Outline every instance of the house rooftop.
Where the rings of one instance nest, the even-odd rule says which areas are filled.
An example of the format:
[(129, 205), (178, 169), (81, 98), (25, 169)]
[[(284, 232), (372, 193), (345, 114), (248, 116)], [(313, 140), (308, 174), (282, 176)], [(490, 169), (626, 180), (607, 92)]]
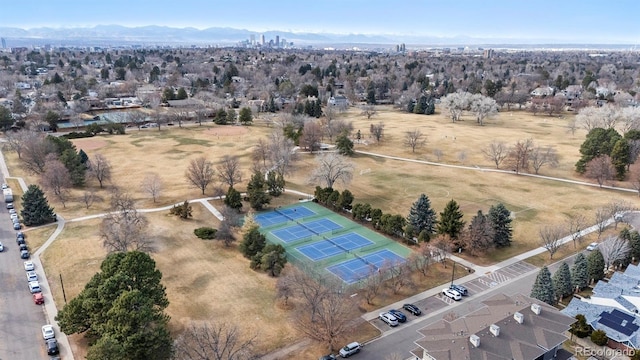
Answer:
[[(451, 321), (442, 320), (419, 330), (424, 337), (415, 342), (432, 357), (439, 360), (486, 359), (535, 359), (564, 342), (568, 338), (563, 334), (576, 319), (561, 313), (555, 308), (522, 295), (508, 296), (504, 294), (499, 294), (482, 302), (482, 306), (478, 309), (467, 315)], [(476, 335), (479, 340), (479, 346), (474, 346), (470, 341), (471, 335)], [(538, 304), (541, 310), (538, 315), (531, 308), (531, 304)], [(513, 317), (516, 312), (522, 315), (522, 324)], [(497, 337), (491, 327), (499, 326)]]

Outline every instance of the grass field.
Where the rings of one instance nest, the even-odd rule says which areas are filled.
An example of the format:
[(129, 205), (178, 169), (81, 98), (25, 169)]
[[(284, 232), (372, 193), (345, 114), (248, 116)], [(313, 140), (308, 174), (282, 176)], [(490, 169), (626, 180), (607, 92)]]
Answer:
[[(581, 212), (592, 222), (594, 210), (617, 198), (626, 200), (638, 207), (637, 195), (514, 175), (447, 168), (358, 155), (352, 158), (355, 169), (353, 181), (347, 186), (335, 186), (340, 190), (347, 188), (354, 194), (357, 202), (368, 202), (388, 213), (407, 214), (412, 203), (423, 193), (428, 195), (436, 212), (440, 212), (451, 198), (459, 203), (467, 221), (479, 210), (486, 212), (490, 206), (502, 202), (515, 214), (513, 247), (488, 254), (487, 259), (470, 259), (484, 263), (495, 262), (538, 246), (537, 230), (540, 226), (564, 222), (567, 216)], [(193, 237), (193, 228), (204, 225), (217, 227), (217, 220), (197, 204), (194, 208), (194, 218), (186, 223), (169, 216), (167, 211), (147, 214), (151, 222), (150, 233), (156, 241), (157, 251), (152, 254), (164, 276), (163, 280), (171, 303), (168, 309), (172, 328), (177, 332), (190, 320), (211, 319), (242, 322), (242, 328), (251, 333), (259, 333), (259, 349), (268, 351), (290, 343), (298, 337), (286, 312), (274, 304), (274, 279), (248, 269), (248, 262), (234, 249)], [(104, 212), (108, 207), (109, 191), (115, 185), (130, 193), (139, 208), (159, 207), (203, 196), (200, 191), (189, 186), (183, 176), (190, 160), (203, 155), (217, 163), (226, 153), (240, 156), (244, 176), (237, 188), (244, 191), (251, 169), (251, 150), (256, 141), (274, 130), (262, 125), (243, 127), (207, 125), (200, 127), (149, 129), (120, 136), (103, 136), (73, 141), (90, 156), (102, 153), (112, 163), (113, 181), (101, 190), (92, 179), (88, 184), (102, 200), (87, 208), (81, 200), (84, 190), (74, 190), (66, 208), (49, 196), (55, 211), (67, 219)], [(455, 125), (443, 115), (421, 116), (396, 112), (388, 108), (381, 108), (376, 116), (368, 121), (355, 108), (340, 116), (354, 123), (355, 130), (360, 129), (368, 145), (358, 144), (356, 150), (434, 161), (434, 149), (443, 152), (441, 162), (459, 165), (491, 167), (491, 163), (483, 157), (481, 149), (494, 139), (511, 144), (520, 139), (532, 138), (537, 145), (554, 145), (561, 157), (557, 168), (543, 168), (540, 174), (577, 179), (572, 167), (579, 156), (578, 149), (585, 136), (584, 130), (572, 135), (565, 131), (569, 118), (552, 118), (530, 115), (522, 112), (504, 113), (479, 127), (469, 115)], [(95, 272), (105, 255), (96, 230), (99, 220), (68, 223), (66, 229), (44, 254), (45, 266), (57, 304), (63, 305), (62, 294), (57, 280), (62, 273), (68, 300), (76, 295)], [(313, 155), (301, 154), (295, 170), (286, 180), (288, 188), (312, 193), (316, 184), (308, 184), (308, 176), (315, 164)], [(158, 173), (164, 184), (158, 203), (154, 204), (139, 186), (148, 172)], [(427, 137), (427, 145), (414, 153), (403, 145), (404, 132), (418, 127)], [(22, 169), (15, 153), (4, 153), (12, 176), (23, 176), (28, 183), (37, 183), (37, 178)], [(375, 145), (368, 137), (370, 123), (385, 123), (384, 142)], [(271, 206), (291, 204), (297, 200), (297, 196), (286, 195), (273, 201)], [(37, 242), (36, 237), (48, 238), (47, 230), (29, 231), (29, 241)], [(206, 196), (213, 196), (213, 188), (208, 188)]]

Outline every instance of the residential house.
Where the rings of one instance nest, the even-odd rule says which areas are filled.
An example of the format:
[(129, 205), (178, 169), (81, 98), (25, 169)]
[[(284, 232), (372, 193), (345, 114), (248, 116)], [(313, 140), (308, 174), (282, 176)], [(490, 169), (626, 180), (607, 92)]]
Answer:
[(348, 100), (345, 96), (341, 95), (337, 95), (329, 98), (327, 104), (328, 102), (328, 106), (333, 106), (341, 108), (347, 108), (348, 106)]
[(543, 86), (545, 87), (539, 87), (535, 89), (530, 93), (532, 96), (539, 97), (552, 96), (556, 90), (552, 87), (548, 86)]
[(5, 98), (0, 98), (0, 106), (2, 106), (6, 108), (11, 110), (13, 106), (13, 101), (9, 99)]
[(422, 360), (458, 360), (463, 359), (474, 360), (497, 359), (547, 360), (555, 357), (558, 350), (568, 338), (565, 333), (576, 320), (562, 313), (553, 307), (520, 294), (509, 296), (505, 294), (498, 294), (479, 303), (478, 309), (464, 316), (451, 321), (440, 320), (417, 331), (425, 337), (415, 341), (419, 347), (412, 351), (413, 355)]
[(623, 349), (627, 348), (640, 349), (640, 317), (638, 313), (640, 306), (640, 267), (631, 263), (623, 273), (617, 272), (607, 281), (599, 281), (594, 288), (592, 295), (588, 298), (574, 298), (561, 313), (574, 317), (578, 314), (584, 315), (588, 324), (594, 329), (605, 331), (609, 340), (607, 345), (612, 348)]

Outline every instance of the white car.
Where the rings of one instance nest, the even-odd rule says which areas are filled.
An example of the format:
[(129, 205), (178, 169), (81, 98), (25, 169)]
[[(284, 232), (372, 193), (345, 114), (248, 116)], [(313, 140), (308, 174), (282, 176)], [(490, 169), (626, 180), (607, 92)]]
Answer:
[(8, 184), (4, 183), (3, 182), (2, 187), (3, 191), (4, 189), (8, 189), (9, 188)]
[(443, 295), (457, 301), (461, 300), (462, 296), (460, 293), (455, 290), (448, 288), (446, 288), (442, 290)]
[(396, 317), (392, 314), (387, 312), (388, 313), (380, 313), (378, 318), (387, 324), (392, 327), (394, 327), (398, 325), (398, 321)]
[(35, 266), (33, 262), (31, 261), (25, 261), (24, 263), (24, 267), (25, 271), (33, 271), (35, 268)]
[(18, 215), (17, 213), (14, 213), (10, 214), (10, 218), (13, 219), (11, 220), (18, 219)]
[(598, 244), (597, 242), (594, 242), (590, 244), (586, 247), (586, 250), (591, 251), (595, 250), (596, 248), (597, 250)]
[(37, 281), (38, 279), (38, 277), (35, 271), (29, 271), (26, 273), (27, 279), (27, 281), (30, 282)]
[(17, 212), (15, 208), (13, 209), (9, 209), (9, 213), (12, 214), (17, 214)]
[(350, 356), (359, 352), (362, 346), (360, 343), (356, 342), (352, 342), (340, 349), (339, 354), (342, 358), (346, 358)]
[(38, 281), (32, 281), (28, 283), (29, 289), (32, 294), (41, 292), (41, 290)]
[(52, 325), (47, 324), (42, 326), (42, 334), (44, 339), (46, 340), (50, 339), (55, 338), (55, 333), (54, 329)]
[(4, 249), (3, 245), (4, 244), (0, 243), (0, 251), (1, 253)]

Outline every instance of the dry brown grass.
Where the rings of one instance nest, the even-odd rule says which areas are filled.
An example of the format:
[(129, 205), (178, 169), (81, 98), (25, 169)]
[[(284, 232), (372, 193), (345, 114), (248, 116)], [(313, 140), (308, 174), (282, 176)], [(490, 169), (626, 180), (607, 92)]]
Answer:
[[(493, 263), (538, 246), (537, 228), (543, 224), (563, 222), (566, 217), (579, 212), (591, 220), (595, 208), (605, 205), (613, 198), (622, 198), (638, 206), (638, 198), (634, 195), (519, 176), (446, 168), (356, 155), (353, 159), (356, 171), (349, 187), (358, 202), (368, 202), (388, 213), (407, 214), (412, 203), (424, 192), (438, 213), (451, 198), (459, 203), (467, 221), (479, 210), (487, 211), (490, 206), (502, 202), (515, 213), (513, 247), (489, 254), (483, 263)], [(150, 232), (157, 241), (158, 249), (153, 256), (162, 272), (171, 304), (167, 311), (172, 317), (171, 326), (177, 332), (190, 320), (210, 319), (236, 321), (241, 318), (243, 328), (259, 334), (259, 348), (264, 351), (292, 343), (298, 337), (286, 312), (273, 305), (274, 280), (249, 269), (248, 264), (235, 249), (196, 239), (192, 234), (193, 229), (201, 225), (216, 226), (217, 220), (198, 206), (194, 206), (194, 218), (186, 223), (169, 216), (164, 212), (148, 214), (152, 224)], [(81, 200), (83, 191), (73, 190), (73, 200), (64, 208), (54, 199), (50, 199), (57, 212), (67, 219), (103, 212), (107, 209), (110, 189), (114, 184), (130, 193), (140, 208), (152, 208), (201, 197), (201, 193), (187, 184), (184, 174), (190, 160), (203, 155), (216, 162), (225, 154), (239, 155), (245, 179), (237, 188), (243, 190), (249, 177), (251, 147), (274, 129), (260, 125), (237, 127), (206, 126), (133, 132), (123, 136), (104, 136), (73, 141), (90, 155), (101, 152), (113, 165), (113, 181), (104, 189), (97, 189), (97, 183), (91, 179), (88, 184), (103, 199), (87, 210)], [(532, 138), (537, 145), (554, 145), (561, 155), (558, 168), (542, 168), (543, 175), (574, 178), (573, 165), (579, 156), (578, 149), (586, 134), (580, 130), (574, 137), (564, 130), (569, 119), (534, 116), (521, 112), (503, 113), (480, 128), (469, 115), (461, 122), (453, 124), (443, 115), (421, 116), (396, 112), (388, 108), (380, 108), (378, 115), (368, 121), (354, 108), (344, 115), (368, 142), (369, 124), (385, 122), (385, 138), (382, 144), (356, 145), (360, 150), (434, 161), (434, 148), (443, 151), (442, 162), (484, 167), (492, 167), (479, 150), (495, 139), (511, 144), (520, 139)], [(62, 273), (68, 299), (76, 295), (95, 272), (106, 254), (95, 232), (99, 219), (70, 224), (43, 256), (48, 275), (55, 280)], [(296, 171), (287, 178), (287, 187), (312, 193), (315, 186), (306, 181), (315, 161), (311, 155), (302, 155)], [(159, 201), (155, 204), (140, 188), (140, 182), (148, 172), (157, 172), (165, 183)], [(404, 132), (416, 128), (427, 135), (427, 146), (414, 152), (402, 145)], [(38, 179), (21, 169), (16, 155), (8, 152), (6, 159), (13, 176), (22, 176), (32, 184)], [(53, 279), (51, 286), (58, 306), (63, 303), (59, 284)], [(285, 204), (297, 201), (299, 196), (286, 196), (275, 200), (272, 205)], [(467, 154), (463, 161), (460, 152)], [(207, 197), (214, 192), (210, 187)]]

